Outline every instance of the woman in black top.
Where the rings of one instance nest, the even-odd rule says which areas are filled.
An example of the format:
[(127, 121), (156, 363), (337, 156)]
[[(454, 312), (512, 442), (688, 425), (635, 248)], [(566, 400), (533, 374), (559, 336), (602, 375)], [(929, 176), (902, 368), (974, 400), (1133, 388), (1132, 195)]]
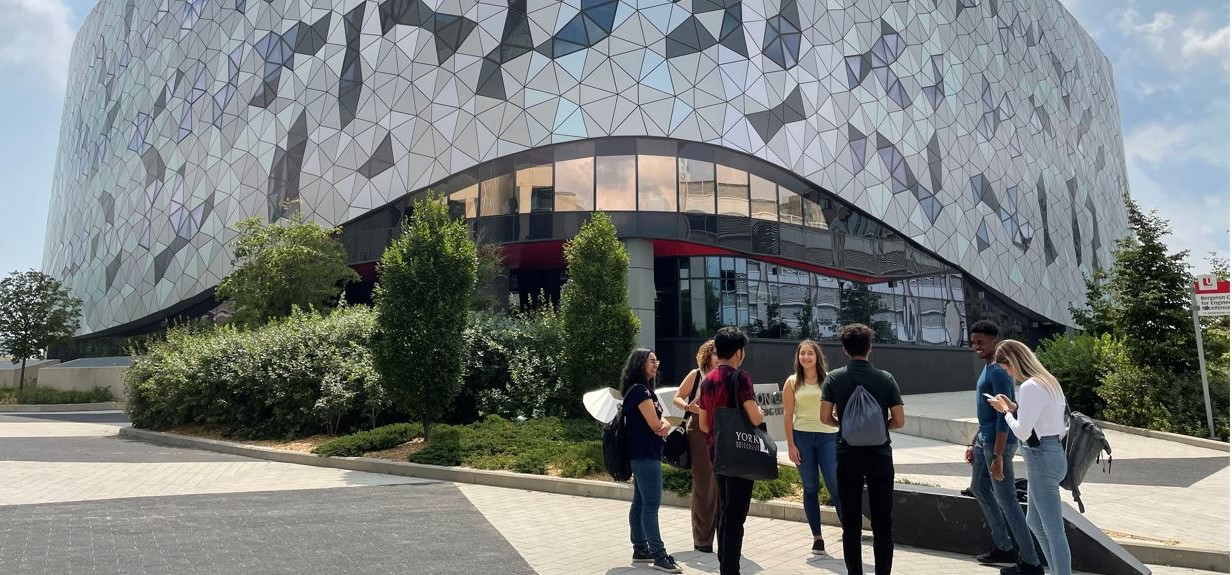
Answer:
[(631, 353), (621, 378), (622, 408), (625, 417), (626, 441), (634, 482), (634, 493), (629, 515), (630, 537), (634, 548), (632, 560), (636, 563), (651, 563), (652, 568), (669, 573), (681, 573), (673, 557), (666, 553), (659, 529), (658, 518), (662, 495), (663, 479), (661, 463), (663, 440), (672, 427), (663, 417), (663, 407), (653, 390), (657, 382), (659, 361), (651, 349), (639, 348)]

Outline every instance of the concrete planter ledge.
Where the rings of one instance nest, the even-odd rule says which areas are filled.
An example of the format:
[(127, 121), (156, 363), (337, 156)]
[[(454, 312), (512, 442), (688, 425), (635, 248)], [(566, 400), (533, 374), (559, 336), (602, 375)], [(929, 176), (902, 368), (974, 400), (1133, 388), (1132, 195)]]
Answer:
[[(465, 468), (440, 466), (357, 457), (320, 457), (312, 454), (124, 427), (119, 430), (119, 436), (174, 447), (199, 449), (272, 461), (409, 477), (578, 496), (628, 501), (632, 499), (632, 490), (628, 484), (592, 480), (564, 478)], [(1170, 546), (1124, 540), (1115, 540), (1140, 562), (1223, 572), (1229, 571), (1229, 551)], [(752, 501), (749, 516), (801, 522), (806, 522), (802, 506), (796, 503), (773, 501), (764, 502)], [(690, 498), (665, 490), (662, 501), (664, 505), (686, 508), (690, 507)], [(822, 523), (837, 527), (839, 523), (833, 508), (822, 506)]]
[(1172, 433), (1138, 428), (1099, 420), (1099, 424), (1103, 429), (1118, 431), (1124, 433), (1190, 445), (1229, 453), (1229, 443), (1215, 440)]
[[(906, 415), (904, 427), (898, 433), (960, 445), (967, 445), (980, 428), (974, 418), (951, 419)], [(1166, 432), (1143, 429), (1105, 421), (1097, 421), (1103, 429), (1168, 441), (1225, 452), (1229, 452), (1229, 443), (1220, 441)]]
[(122, 402), (101, 402), (99, 403), (59, 404), (24, 404), (0, 405), (0, 413), (40, 413), (94, 411), (104, 411), (123, 410), (126, 405)]

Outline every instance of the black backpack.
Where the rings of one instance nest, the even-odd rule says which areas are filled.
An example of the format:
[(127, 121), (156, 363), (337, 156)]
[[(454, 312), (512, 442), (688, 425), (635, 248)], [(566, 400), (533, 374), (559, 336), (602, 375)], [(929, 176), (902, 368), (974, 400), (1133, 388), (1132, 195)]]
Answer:
[(604, 425), (602, 436), (602, 447), (604, 464), (607, 471), (615, 481), (628, 481), (632, 475), (630, 461), (626, 445), (627, 439), (623, 401), (620, 409), (610, 422)]

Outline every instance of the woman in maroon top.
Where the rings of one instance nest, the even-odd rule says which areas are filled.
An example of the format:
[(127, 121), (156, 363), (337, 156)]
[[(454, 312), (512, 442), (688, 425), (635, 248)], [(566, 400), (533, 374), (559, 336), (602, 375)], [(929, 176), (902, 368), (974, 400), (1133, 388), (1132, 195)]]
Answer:
[[(702, 382), (699, 417), (699, 426), (708, 436), (708, 448), (712, 463), (714, 454), (714, 437), (710, 415), (719, 407), (743, 408), (754, 426), (763, 423), (763, 414), (756, 402), (751, 375), (739, 368), (743, 361), (748, 340), (746, 335), (733, 327), (722, 327), (716, 334), (714, 340), (719, 364)], [(715, 474), (721, 504), (718, 531), (718, 552), (720, 563), (720, 575), (739, 575), (744, 526), (749, 509), (753, 488), (753, 480)], [(735, 386), (736, 403), (732, 404), (732, 386)]]

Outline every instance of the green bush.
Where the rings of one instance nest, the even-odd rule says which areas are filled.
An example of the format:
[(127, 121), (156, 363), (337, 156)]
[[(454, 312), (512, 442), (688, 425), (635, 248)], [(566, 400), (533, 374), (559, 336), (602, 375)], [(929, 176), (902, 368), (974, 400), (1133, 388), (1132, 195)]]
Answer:
[(110, 389), (103, 387), (95, 387), (90, 391), (68, 391), (32, 386), (22, 389), (20, 394), (16, 388), (0, 388), (0, 404), (74, 404), (108, 402), (113, 401), (113, 396)]
[(431, 440), (423, 451), (409, 455), (409, 462), (445, 466), (457, 466), (462, 463), (460, 443), (462, 433), (461, 428), (444, 424), (438, 424), (435, 429)]
[(692, 490), (692, 475), (690, 470), (679, 469), (665, 464), (662, 466), (663, 472), (664, 490), (669, 491), (681, 496), (686, 496), (690, 494)]
[(319, 456), (336, 457), (352, 457), (361, 455), (368, 452), (384, 450), (392, 448), (422, 436), (422, 426), (417, 423), (397, 423), (351, 434), (333, 439), (316, 447), (313, 452)]
[(134, 365), (125, 372), (130, 417), (136, 427), (157, 429), (186, 424), (220, 425), (226, 434), (246, 438), (303, 436), (330, 427), (351, 429), (364, 419), (368, 399), (366, 390), (376, 376), (369, 350), (374, 324), (372, 311), (364, 306), (338, 308), (328, 315), (300, 311), (250, 331), (231, 326), (171, 328), (163, 339), (149, 343), (147, 353), (134, 357)]
[(1071, 409), (1098, 418), (1102, 418), (1106, 403), (1097, 391), (1110, 363), (1110, 356), (1119, 352), (1120, 343), (1109, 335), (1097, 336), (1081, 333), (1071, 336), (1060, 334), (1041, 342), (1036, 353), (1042, 364), (1060, 381)]
[(480, 312), (470, 314), (464, 334), (466, 351), (462, 387), (452, 411), (445, 420), (456, 423), (469, 423), (491, 414), (510, 419), (518, 417), (537, 418), (568, 415), (580, 406), (580, 398), (571, 397), (564, 382), (563, 365), (563, 335), (560, 322), (549, 306), (535, 310), (505, 315)]
[[(779, 478), (772, 480), (763, 480), (754, 482), (753, 498), (759, 501), (781, 498), (795, 493), (798, 487), (803, 485), (797, 468), (793, 466), (787, 466), (779, 465)], [(820, 487), (824, 491), (824, 482)]]

